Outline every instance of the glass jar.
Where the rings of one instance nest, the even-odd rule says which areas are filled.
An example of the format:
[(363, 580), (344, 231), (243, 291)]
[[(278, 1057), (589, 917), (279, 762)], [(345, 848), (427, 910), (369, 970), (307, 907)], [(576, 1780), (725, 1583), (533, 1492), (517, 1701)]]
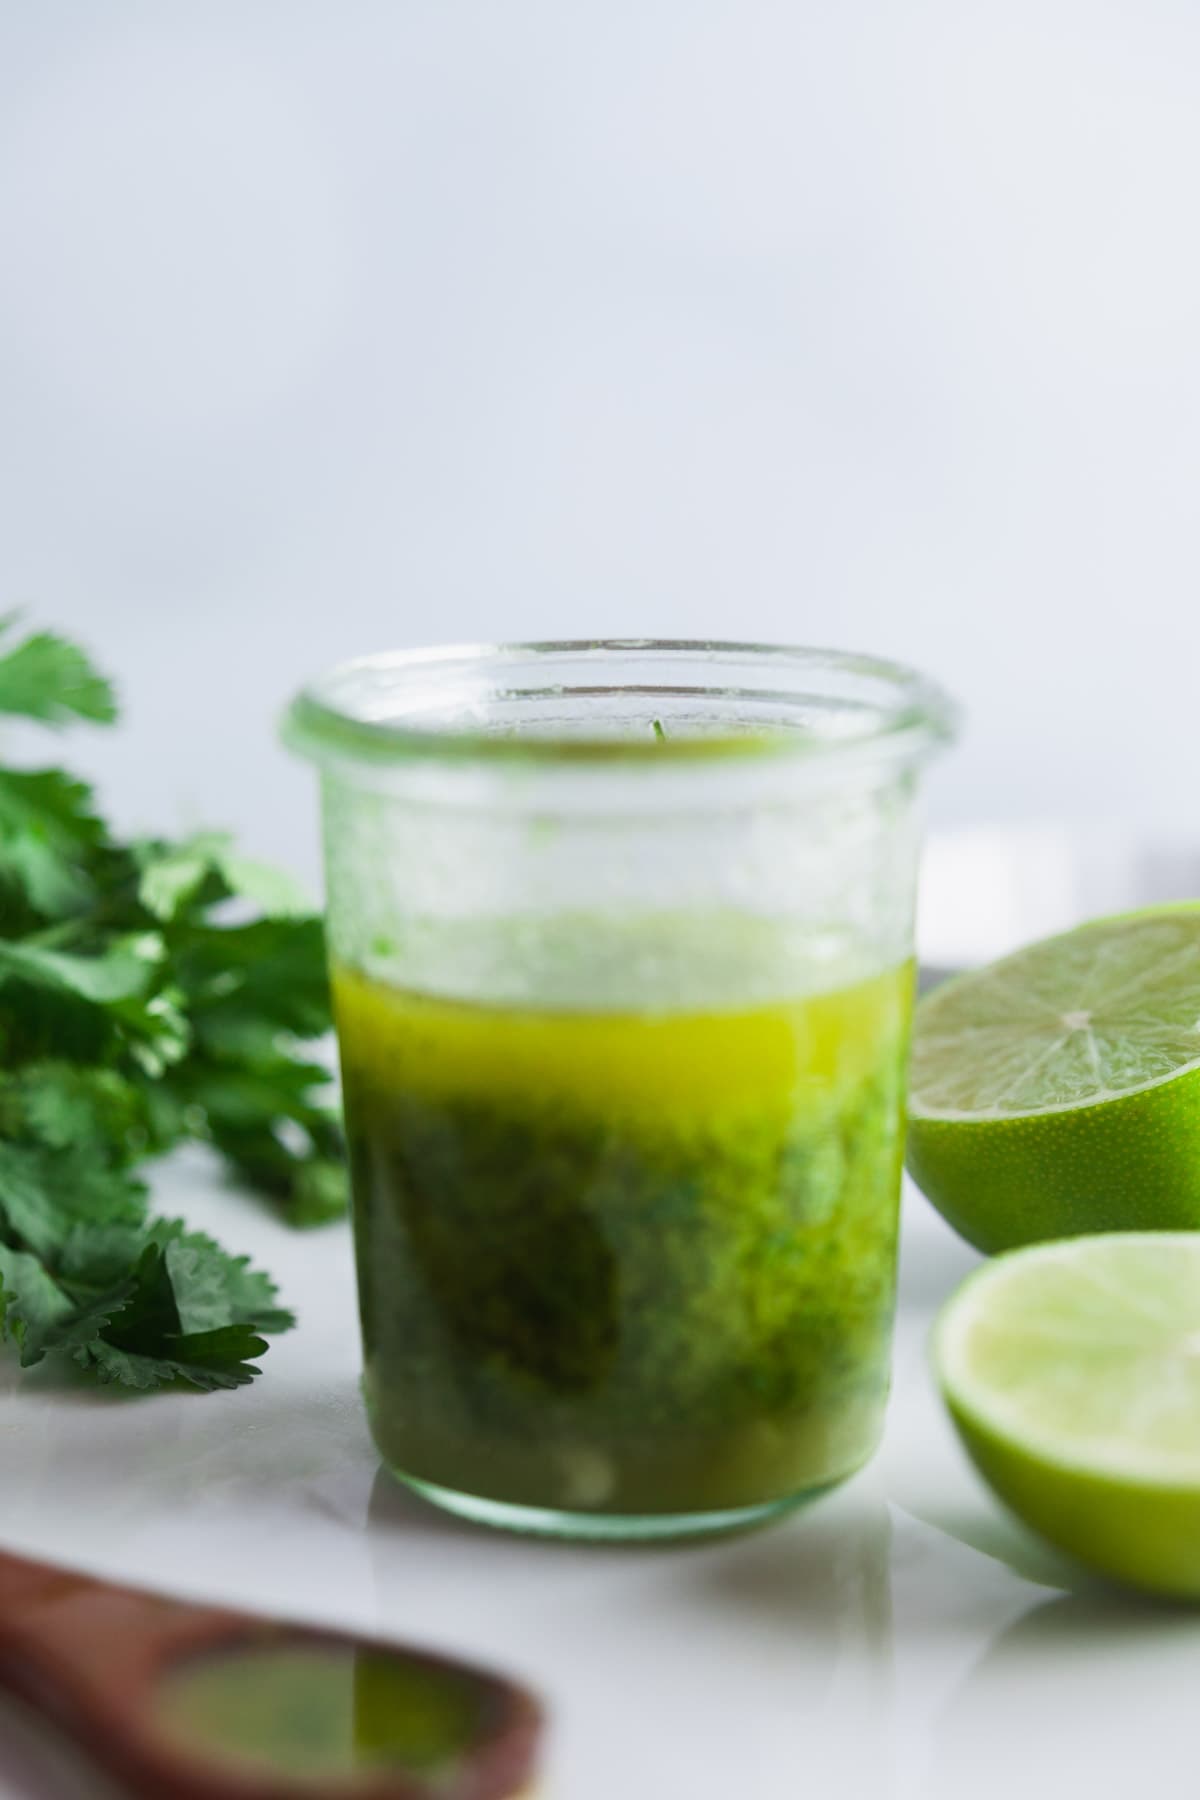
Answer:
[(367, 1404), (379, 1453), (400, 1478), (457, 1513), (526, 1530), (605, 1537), (663, 1536), (744, 1526), (846, 1477), (875, 1449), (888, 1393), (918, 840), (915, 794), (920, 766), (952, 727), (946, 698), (908, 669), (857, 655), (730, 644), (636, 641), (423, 650), (368, 658), (338, 667), (294, 702), (286, 732), (321, 771), (331, 968), (350, 1152)]

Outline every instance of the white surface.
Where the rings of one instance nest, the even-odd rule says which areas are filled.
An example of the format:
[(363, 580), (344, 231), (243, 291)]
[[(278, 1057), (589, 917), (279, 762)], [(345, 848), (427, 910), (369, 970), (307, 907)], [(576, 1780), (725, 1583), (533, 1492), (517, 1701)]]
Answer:
[(121, 808), (142, 825), (239, 824), (264, 852), (315, 869), (311, 784), (273, 745), (273, 715), (299, 679), (340, 655), (439, 638), (614, 633), (755, 636), (876, 648), (925, 664), (964, 699), (970, 731), (936, 778), (940, 819), (1136, 818), (1154, 832), (1191, 813), (1197, 647), (1195, 491), (1200, 450), (1200, 236), (1189, 227), (1200, 148), (1200, 8), (1175, 0), (860, 0), (846, 6), (789, 0), (208, 0), (205, 5), (39, 0), (0, 6), (0, 600), (88, 634), (124, 684), (131, 728), (93, 753)]
[[(199, 1161), (163, 1172), (155, 1199), (251, 1251), (278, 1274), (303, 1323), (268, 1354), (261, 1382), (234, 1395), (122, 1398), (3, 1365), (0, 1435), (4, 1448), (2, 1536), (5, 1546), (174, 1591), (407, 1638), (494, 1661), (533, 1682), (552, 1711), (549, 1800), (964, 1800), (1087, 1794), (1089, 1800), (1131, 1800), (1153, 1769), (1154, 1800), (1195, 1800), (1188, 1725), (1200, 1663), (1200, 1617), (1137, 1605), (1089, 1585), (1002, 1516), (966, 1466), (932, 1393), (923, 1355), (931, 1310), (973, 1259), (916, 1195), (908, 1194), (894, 1400), (885, 1445), (871, 1468), (838, 1493), (764, 1532), (709, 1547), (610, 1549), (529, 1542), (468, 1528), (426, 1509), (377, 1470), (357, 1397), (357, 1344), (348, 1232), (293, 1236), (242, 1201), (216, 1191)], [(28, 1800), (29, 1743), (0, 1730), (3, 1800)]]

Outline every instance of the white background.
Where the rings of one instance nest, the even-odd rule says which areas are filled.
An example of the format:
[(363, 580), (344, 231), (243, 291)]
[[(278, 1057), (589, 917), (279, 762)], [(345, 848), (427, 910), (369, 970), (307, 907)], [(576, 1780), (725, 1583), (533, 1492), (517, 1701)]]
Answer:
[(307, 779), (273, 744), (276, 711), (302, 676), (347, 653), (438, 638), (603, 633), (756, 636), (879, 649), (927, 666), (967, 703), (969, 734), (933, 787), (937, 820), (1114, 819), (1149, 831), (1187, 828), (1194, 789), (1200, 265), (1194, 202), (1200, 154), (1200, 15), (1187, 0), (808, 0), (404, 0), (211, 0), (192, 6), (127, 0), (0, 3), (0, 603), (85, 633), (123, 682), (129, 730), (76, 752), (106, 779), (111, 801), (138, 826), (238, 823), (260, 848), (314, 871), (315, 821)]

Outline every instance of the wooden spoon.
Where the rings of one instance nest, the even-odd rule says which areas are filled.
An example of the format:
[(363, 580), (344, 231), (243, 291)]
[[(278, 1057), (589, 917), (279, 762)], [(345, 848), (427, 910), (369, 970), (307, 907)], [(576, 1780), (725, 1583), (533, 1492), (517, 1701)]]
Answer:
[(496, 1675), (447, 1658), (141, 1592), (0, 1553), (0, 1683), (61, 1727), (84, 1753), (144, 1800), (429, 1800), (512, 1800), (529, 1792), (541, 1731), (541, 1708), (529, 1693)]

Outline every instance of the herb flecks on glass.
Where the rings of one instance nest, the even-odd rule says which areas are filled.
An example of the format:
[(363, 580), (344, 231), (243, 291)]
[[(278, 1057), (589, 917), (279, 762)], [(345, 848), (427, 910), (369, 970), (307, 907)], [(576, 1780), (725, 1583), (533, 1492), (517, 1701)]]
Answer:
[[(345, 1179), (339, 1118), (324, 1096), (329, 1072), (302, 1048), (330, 1027), (322, 929), (287, 878), (244, 857), (223, 834), (122, 841), (100, 816), (91, 787), (60, 767), (26, 768), (0, 762), (0, 1331), (30, 1366), (53, 1350), (68, 1352), (102, 1379), (141, 1389), (180, 1379), (202, 1389), (229, 1388), (251, 1381), (268, 1336), (292, 1325), (269, 1278), (182, 1223), (150, 1218), (141, 1165), (188, 1139), (209, 1142), (239, 1180), (265, 1194), (295, 1225), (321, 1222), (345, 1208)], [(80, 720), (106, 726), (118, 718), (114, 689), (80, 648), (49, 632), (15, 637), (13, 617), (0, 620), (0, 714), (59, 727)]]

